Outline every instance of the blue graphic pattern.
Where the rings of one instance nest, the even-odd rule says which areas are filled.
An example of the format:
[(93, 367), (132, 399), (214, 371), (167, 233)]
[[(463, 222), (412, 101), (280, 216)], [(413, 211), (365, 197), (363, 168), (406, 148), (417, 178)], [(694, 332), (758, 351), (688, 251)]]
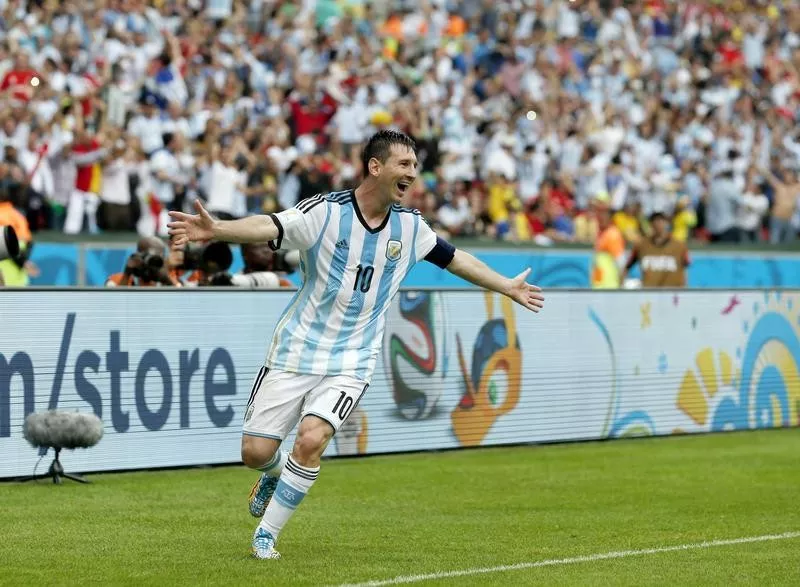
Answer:
[[(711, 426), (712, 431), (733, 430), (743, 430), (751, 428), (750, 421), (751, 393), (755, 427), (760, 428), (790, 425), (789, 416), (790, 411), (786, 375), (773, 365), (766, 366), (754, 382), (754, 374), (761, 351), (771, 341), (778, 341), (785, 347), (796, 363), (800, 357), (800, 343), (793, 327), (785, 317), (775, 312), (770, 312), (761, 316), (753, 328), (744, 351), (741, 366), (742, 372), (737, 399), (727, 398), (722, 400), (714, 414)], [(779, 407), (778, 414), (773, 408), (774, 401)]]

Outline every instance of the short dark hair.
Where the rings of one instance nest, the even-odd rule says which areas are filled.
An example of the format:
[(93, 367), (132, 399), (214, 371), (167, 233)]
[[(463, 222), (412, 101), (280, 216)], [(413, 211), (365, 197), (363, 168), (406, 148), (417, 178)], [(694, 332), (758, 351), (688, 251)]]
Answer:
[(369, 174), (368, 165), (370, 159), (375, 158), (382, 163), (386, 162), (390, 155), (392, 145), (399, 145), (407, 147), (416, 154), (416, 143), (412, 138), (402, 132), (384, 129), (379, 131), (372, 136), (367, 143), (362, 153), (362, 157), (363, 173), (365, 177)]
[(669, 219), (665, 212), (658, 210), (660, 211), (655, 211), (650, 214), (649, 219), (651, 223), (658, 219), (661, 219), (668, 222), (670, 220)]

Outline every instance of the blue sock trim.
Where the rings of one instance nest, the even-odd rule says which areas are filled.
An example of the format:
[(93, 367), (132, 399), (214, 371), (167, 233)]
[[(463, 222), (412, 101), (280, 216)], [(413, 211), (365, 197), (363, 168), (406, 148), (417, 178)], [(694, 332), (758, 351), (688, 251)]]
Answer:
[(305, 493), (295, 488), (288, 484), (282, 479), (280, 479), (273, 495), (273, 498), (281, 505), (290, 509), (296, 509), (305, 496)]
[(282, 455), (279, 449), (273, 456), (273, 457), (268, 463), (261, 467), (256, 469), (262, 472), (267, 472), (274, 467), (279, 463)]

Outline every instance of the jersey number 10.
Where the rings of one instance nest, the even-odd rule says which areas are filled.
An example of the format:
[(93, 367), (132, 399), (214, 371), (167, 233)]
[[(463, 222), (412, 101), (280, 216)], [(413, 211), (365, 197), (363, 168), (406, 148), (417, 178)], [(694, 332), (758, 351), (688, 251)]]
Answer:
[(339, 416), (343, 422), (348, 417), (354, 406), (354, 400), (344, 392), (340, 392), (340, 395), (332, 410), (332, 413)]
[(359, 290), (364, 293), (368, 292), (371, 286), (372, 280), (374, 273), (374, 268), (371, 266), (364, 266), (360, 264), (357, 267), (357, 273), (354, 284), (353, 291)]

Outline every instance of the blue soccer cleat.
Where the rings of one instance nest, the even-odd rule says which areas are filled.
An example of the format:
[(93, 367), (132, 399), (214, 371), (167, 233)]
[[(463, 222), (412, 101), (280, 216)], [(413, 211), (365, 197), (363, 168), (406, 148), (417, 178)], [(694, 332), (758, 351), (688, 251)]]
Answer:
[(275, 541), (273, 536), (266, 530), (260, 527), (258, 527), (254, 535), (252, 545), (252, 554), (255, 559), (280, 559), (281, 555), (274, 549)]
[(273, 477), (263, 473), (253, 486), (249, 498), (249, 510), (251, 515), (255, 517), (262, 517), (279, 481), (279, 477)]

